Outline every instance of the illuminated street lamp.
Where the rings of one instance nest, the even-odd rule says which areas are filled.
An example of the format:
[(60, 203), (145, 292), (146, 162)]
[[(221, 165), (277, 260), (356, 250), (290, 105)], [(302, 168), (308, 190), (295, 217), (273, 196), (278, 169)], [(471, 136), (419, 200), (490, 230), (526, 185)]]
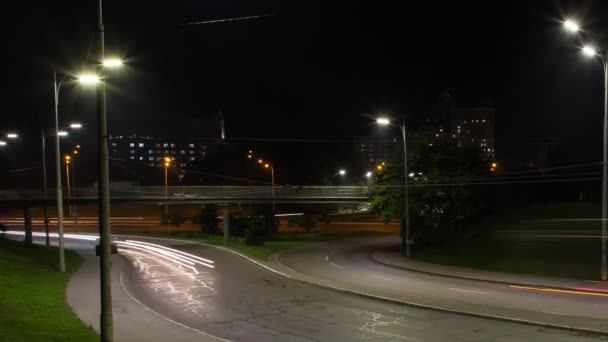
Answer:
[(580, 28), (577, 22), (571, 19), (568, 19), (564, 21), (564, 25), (565, 29), (571, 32), (576, 32), (580, 30)]
[(116, 68), (122, 66), (123, 64), (122, 60), (121, 60), (117, 58), (112, 58), (108, 59), (105, 59), (102, 64), (103, 64), (104, 67), (112, 68)]
[(70, 124), (70, 128), (74, 129), (78, 129), (82, 128), (82, 124), (81, 123), (77, 123), (75, 122)]
[(339, 176), (344, 176), (348, 173), (347, 172), (345, 169), (341, 169), (339, 170), (331, 177), (330, 182), (330, 186), (332, 183), (332, 182), (336, 176), (341, 175)]
[(84, 74), (77, 77), (80, 83), (88, 85), (92, 85), (96, 84), (100, 82), (100, 78), (96, 75), (92, 74)]
[(168, 198), (168, 169), (170, 166), (171, 162), (171, 158), (165, 156), (164, 161), (164, 182), (165, 202), (165, 216), (169, 215), (168, 214), (168, 202), (167, 204)]
[(15, 139), (18, 138), (18, 134), (14, 133), (9, 133), (5, 136), (7, 136), (7, 138), (11, 139)]
[[(602, 225), (601, 248), (601, 280), (605, 281), (608, 280), (608, 250), (607, 246), (608, 238), (608, 61), (607, 54), (605, 49), (598, 49), (590, 45), (584, 45), (582, 49), (583, 54), (591, 58), (596, 57), (601, 61), (604, 75), (604, 111), (603, 134), (603, 161), (602, 198)], [(580, 30), (579, 24), (572, 20), (565, 20), (564, 27), (571, 32), (576, 32)]]
[[(402, 134), (403, 143), (404, 151), (404, 182), (405, 202), (404, 206), (405, 226), (404, 225), (405, 235), (402, 231), (402, 249), (405, 249), (405, 253), (407, 257), (411, 257), (410, 248), (410, 223), (408, 201), (408, 178), (407, 155), (407, 149), (406, 130), (405, 121), (403, 118), (401, 125), (396, 125), (392, 123), (390, 119), (386, 117), (376, 117), (376, 123), (381, 126), (385, 126), (392, 125), (397, 126), (400, 130)], [(380, 166), (377, 170), (381, 170), (384, 165), (383, 163), (381, 168)]]
[(0, 146), (5, 146), (8, 144), (4, 141), (0, 140)]
[(367, 171), (365, 175), (366, 178), (371, 178), (373, 174), (371, 171)]

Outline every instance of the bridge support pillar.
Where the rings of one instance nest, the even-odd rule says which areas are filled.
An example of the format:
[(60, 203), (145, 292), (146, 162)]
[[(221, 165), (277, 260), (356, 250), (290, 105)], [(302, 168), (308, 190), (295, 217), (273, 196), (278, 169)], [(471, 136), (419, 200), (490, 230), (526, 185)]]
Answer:
[(223, 225), (224, 239), (224, 243), (227, 243), (229, 239), (230, 233), (230, 218), (229, 205), (227, 204), (222, 206), (223, 208)]
[(29, 207), (24, 207), (24, 217), (25, 235), (25, 239), (24, 241), (25, 245), (30, 246), (33, 244), (32, 229), (32, 221), (31, 208)]

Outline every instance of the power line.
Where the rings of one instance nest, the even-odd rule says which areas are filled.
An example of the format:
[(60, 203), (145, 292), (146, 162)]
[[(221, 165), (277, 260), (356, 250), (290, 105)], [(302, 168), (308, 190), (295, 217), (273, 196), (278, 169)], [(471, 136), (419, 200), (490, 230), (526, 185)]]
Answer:
[(264, 14), (262, 15), (249, 16), (241, 17), (229, 18), (221, 19), (209, 20), (193, 22), (188, 23), (180, 24), (180, 26), (187, 26), (198, 25), (209, 24), (220, 23), (229, 22), (240, 21), (256, 19), (261, 19), (267, 17), (273, 16), (275, 14)]

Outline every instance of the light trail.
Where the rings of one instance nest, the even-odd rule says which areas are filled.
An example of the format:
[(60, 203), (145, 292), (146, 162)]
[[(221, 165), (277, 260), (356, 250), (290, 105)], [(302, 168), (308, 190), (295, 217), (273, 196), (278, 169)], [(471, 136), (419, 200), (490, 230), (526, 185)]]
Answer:
[(525, 290), (545, 292), (556, 293), (570, 294), (585, 295), (595, 296), (608, 297), (608, 293), (598, 293), (581, 291), (571, 290), (564, 290), (549, 288), (538, 288), (534, 287), (520, 286), (511, 285), (508, 287), (515, 289), (521, 289)]
[(201, 263), (205, 264), (205, 266), (209, 266), (213, 267), (214, 266), (208, 264), (214, 264), (214, 261), (209, 259), (204, 258), (188, 253), (161, 245), (144, 242), (140, 241), (132, 240), (126, 240), (126, 242), (133, 243), (135, 243), (165, 250), (171, 253), (175, 253), (183, 256), (184, 257), (197, 260)]

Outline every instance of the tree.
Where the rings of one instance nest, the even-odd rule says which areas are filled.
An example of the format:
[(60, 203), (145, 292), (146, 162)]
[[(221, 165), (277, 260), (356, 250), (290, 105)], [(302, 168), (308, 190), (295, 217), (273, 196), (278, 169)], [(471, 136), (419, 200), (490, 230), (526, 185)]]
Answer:
[[(488, 163), (481, 158), (480, 151), (472, 148), (460, 148), (453, 144), (434, 145), (425, 144), (421, 147), (408, 151), (408, 181), (410, 225), (410, 236), (421, 244), (429, 244), (457, 229), (460, 223), (473, 216), (483, 206), (482, 195), (478, 192), (474, 192), (471, 185), (472, 177), (489, 173)], [(404, 174), (403, 159), (393, 163), (389, 163), (386, 168), (377, 175), (376, 182), (372, 189), (372, 209), (383, 217), (385, 221), (389, 218), (402, 220), (404, 216)]]
[(208, 234), (215, 234), (219, 233), (219, 229), (218, 210), (217, 205), (211, 204), (207, 204), (195, 218), (193, 218), (193, 222), (200, 224), (203, 231)]
[(185, 217), (179, 213), (175, 212), (173, 212), (166, 215), (162, 214), (161, 221), (161, 225), (164, 226), (170, 226), (179, 227), (180, 225), (185, 223), (186, 221)]

